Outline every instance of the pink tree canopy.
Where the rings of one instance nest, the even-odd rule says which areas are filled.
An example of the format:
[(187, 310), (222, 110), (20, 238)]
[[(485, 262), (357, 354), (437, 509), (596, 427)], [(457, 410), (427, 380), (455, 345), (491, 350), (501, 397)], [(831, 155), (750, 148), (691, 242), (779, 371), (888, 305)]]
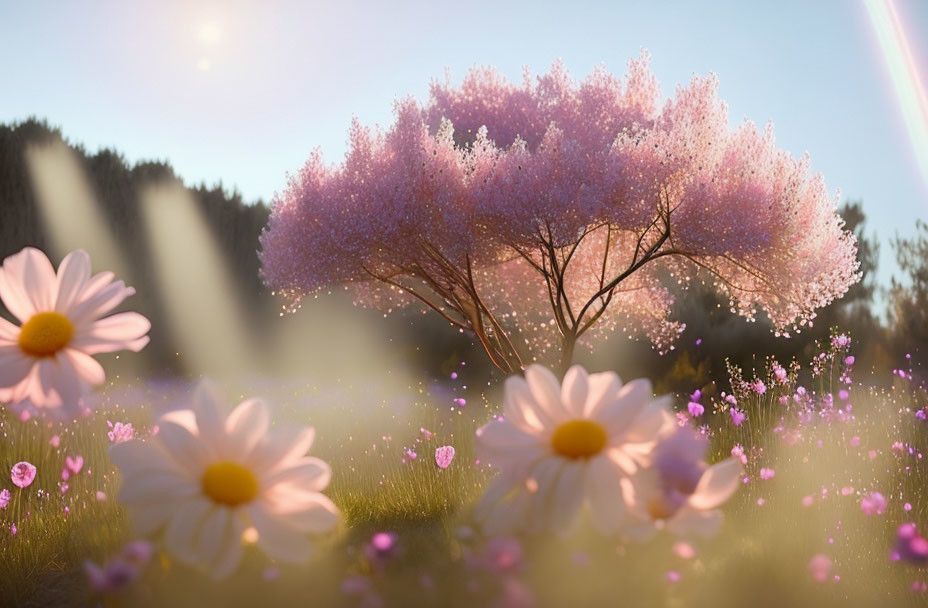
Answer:
[(269, 224), (260, 241), (263, 279), (295, 308), (303, 296), (339, 285), (351, 285), (358, 303), (386, 310), (413, 303), (440, 313), (451, 325), (474, 333), (495, 365), (510, 373), (554, 346), (568, 365), (576, 344), (619, 328), (631, 336), (644, 335), (661, 351), (668, 349), (684, 327), (670, 318), (673, 300), (669, 286), (704, 280), (731, 300), (732, 310), (750, 319), (763, 310), (779, 332), (807, 324), (816, 310), (842, 295), (858, 279), (855, 237), (846, 230), (821, 176), (810, 172), (808, 156), (798, 160), (776, 146), (771, 126), (759, 131), (750, 121), (732, 131), (716, 77), (695, 78), (661, 106), (657, 81), (643, 52), (621, 80), (600, 67), (576, 83), (559, 62), (546, 74), (514, 85), (492, 69), (473, 69), (459, 86), (433, 81), (429, 103), (424, 107), (411, 98), (396, 102), (396, 121), (386, 133), (352, 124), (349, 150), (340, 166), (326, 166), (318, 150), (275, 198)]

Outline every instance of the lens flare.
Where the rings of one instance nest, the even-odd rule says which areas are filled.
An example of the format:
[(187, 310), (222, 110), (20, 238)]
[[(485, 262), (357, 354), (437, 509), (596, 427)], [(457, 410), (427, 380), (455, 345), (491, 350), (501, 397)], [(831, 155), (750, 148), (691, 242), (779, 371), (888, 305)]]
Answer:
[(866, 0), (865, 5), (876, 34), (902, 114), (918, 167), (926, 187), (928, 187), (928, 97), (920, 77), (919, 70), (911, 50), (906, 33), (893, 0)]

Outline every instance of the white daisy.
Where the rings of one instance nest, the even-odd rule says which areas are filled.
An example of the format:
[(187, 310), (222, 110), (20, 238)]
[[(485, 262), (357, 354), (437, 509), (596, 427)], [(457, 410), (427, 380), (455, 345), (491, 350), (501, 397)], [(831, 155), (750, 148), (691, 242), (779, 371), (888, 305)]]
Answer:
[(699, 536), (707, 537), (716, 533), (723, 520), (723, 513), (717, 508), (731, 497), (741, 483), (742, 465), (738, 458), (729, 458), (710, 466), (704, 460), (709, 444), (708, 439), (690, 428), (680, 428), (661, 441), (654, 451), (652, 466), (639, 472), (635, 477), (630, 500), (630, 524), (623, 530), (628, 536), (640, 540), (646, 540), (662, 529), (681, 537)]
[(224, 419), (211, 393), (201, 386), (194, 398), (193, 410), (176, 411), (160, 419), (158, 433), (146, 441), (135, 440), (111, 446), (110, 453), (124, 480), (119, 499), (128, 506), (137, 533), (146, 536), (162, 531), (167, 552), (183, 563), (203, 568), (219, 579), (235, 570), (243, 554), (243, 534), (246, 530), (266, 554), (276, 560), (300, 563), (307, 559), (311, 546), (306, 534), (330, 531), (338, 521), (337, 507), (320, 492), (329, 484), (331, 468), (319, 458), (304, 456), (315, 437), (311, 427), (269, 429), (269, 408), (262, 400), (250, 399), (241, 403)]
[(566, 374), (562, 386), (551, 372), (542, 366), (532, 365), (525, 370), (525, 378), (514, 376), (506, 380), (502, 418), (490, 422), (477, 431), (478, 455), (499, 469), (500, 474), (490, 485), (474, 514), (489, 534), (517, 530), (536, 532), (545, 529), (566, 534), (576, 521), (583, 505), (589, 505), (594, 526), (603, 533), (612, 534), (623, 525), (628, 478), (650, 462), (650, 454), (661, 431), (674, 423), (665, 398), (653, 399), (650, 381), (643, 379), (634, 380), (624, 385), (614, 372), (589, 374), (580, 366), (573, 366)]
[(101, 385), (105, 380), (105, 371), (92, 355), (128, 349), (138, 352), (148, 343), (149, 320), (136, 312), (125, 312), (102, 318), (136, 291), (121, 281), (113, 281), (113, 273), (105, 272), (92, 276), (90, 258), (86, 252), (79, 250), (66, 255), (56, 273), (45, 254), (34, 248), (29, 247), (5, 259), (0, 270), (0, 298), (8, 311), (20, 321), (18, 326), (0, 317), (0, 402), (15, 404), (28, 400), (38, 407), (76, 407), (79, 399), (93, 386)]

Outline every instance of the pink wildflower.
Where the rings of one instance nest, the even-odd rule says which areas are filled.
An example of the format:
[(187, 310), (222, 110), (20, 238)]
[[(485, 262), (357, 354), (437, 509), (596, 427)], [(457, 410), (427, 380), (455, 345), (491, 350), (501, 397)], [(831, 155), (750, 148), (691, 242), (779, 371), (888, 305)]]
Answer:
[(116, 444), (132, 440), (135, 435), (133, 425), (130, 423), (125, 423), (117, 422), (113, 424), (108, 421), (107, 422), (111, 429), (107, 434), (107, 436), (110, 442)]
[(25, 488), (32, 484), (36, 476), (37, 468), (29, 462), (22, 461), (14, 465), (11, 470), (11, 479), (13, 484), (20, 488)]
[(893, 551), (890, 557), (895, 561), (902, 560), (917, 564), (923, 564), (928, 563), (928, 541), (919, 534), (915, 524), (911, 523), (907, 523), (900, 526), (897, 531), (897, 540)]
[(731, 456), (738, 458), (743, 465), (746, 465), (748, 460), (745, 454), (744, 449), (740, 444), (736, 444), (731, 450)]
[(775, 377), (780, 384), (786, 383), (788, 376), (787, 372), (782, 366), (776, 365), (773, 370)]
[(435, 460), (440, 469), (446, 469), (450, 466), (455, 454), (455, 450), (453, 446), (448, 445), (436, 448), (435, 453)]
[(833, 567), (833, 561), (825, 555), (820, 553), (813, 556), (809, 563), (808, 568), (811, 576), (814, 581), (821, 583), (827, 581), (831, 574)]
[(690, 401), (687, 406), (689, 412), (693, 417), (697, 417), (702, 416), (705, 410), (704, 406), (699, 403), (694, 401)]
[(730, 408), (730, 413), (732, 421), (735, 426), (739, 426), (746, 420), (746, 415), (741, 411), (735, 408)]
[(865, 515), (871, 516), (874, 515), (880, 515), (884, 513), (888, 503), (885, 497), (880, 492), (873, 492), (861, 500), (861, 509)]
[(75, 475), (79, 474), (84, 464), (84, 460), (82, 456), (79, 455), (73, 458), (69, 456), (65, 458), (66, 467), (71, 473)]

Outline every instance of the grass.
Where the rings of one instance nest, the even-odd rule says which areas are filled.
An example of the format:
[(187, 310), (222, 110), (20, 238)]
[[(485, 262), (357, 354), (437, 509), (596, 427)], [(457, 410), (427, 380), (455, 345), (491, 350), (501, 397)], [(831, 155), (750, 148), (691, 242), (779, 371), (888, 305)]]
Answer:
[[(697, 556), (687, 561), (675, 555), (669, 537), (642, 545), (601, 538), (585, 526), (569, 538), (544, 537), (524, 540), (525, 560), (510, 572), (490, 572), (479, 565), (485, 541), (472, 527), (470, 511), (489, 475), (474, 463), (473, 432), (494, 413), (499, 394), (468, 395), (468, 406), (452, 409), (447, 386), (397, 383), (391, 386), (313, 381), (245, 381), (235, 396), (265, 394), (275, 406), (277, 423), (313, 424), (319, 437), (311, 452), (331, 462), (335, 474), (328, 492), (344, 514), (337, 532), (317, 540), (314, 558), (306, 566), (274, 566), (251, 547), (237, 575), (219, 585), (161, 555), (149, 566), (144, 579), (123, 595), (103, 599), (106, 605), (241, 606), (310, 603), (314, 605), (487, 605), (528, 592), (538, 605), (701, 605), (726, 606), (919, 605), (925, 598), (909, 589), (912, 582), (925, 580), (925, 570), (888, 560), (896, 526), (907, 520), (928, 527), (928, 494), (923, 454), (928, 447), (928, 428), (913, 413), (926, 400), (924, 392), (902, 380), (884, 389), (850, 386), (851, 416), (798, 423), (801, 407), (791, 398), (803, 382), (820, 413), (822, 397), (842, 387), (843, 359), (833, 357), (815, 378), (793, 373), (784, 385), (764, 376), (768, 390), (761, 396), (734, 380), (738, 406), (749, 415), (742, 427), (733, 426), (719, 394), (707, 413), (715, 457), (724, 457), (737, 442), (750, 454), (747, 482), (726, 508), (726, 524), (718, 537), (696, 544)], [(0, 408), (0, 465), (7, 468), (21, 459), (35, 463), (40, 473), (32, 486), (22, 491), (1, 480), (0, 486), (15, 490), (12, 503), (0, 513), (0, 604), (82, 606), (100, 602), (88, 590), (80, 569), (83, 559), (104, 560), (131, 538), (124, 512), (113, 499), (119, 482), (107, 458), (106, 420), (131, 422), (144, 434), (159, 411), (183, 401), (184, 383), (137, 389), (122, 384), (108, 388), (96, 414), (66, 423), (22, 422)], [(372, 559), (364, 549), (373, 532), (395, 532), (398, 544), (388, 559)], [(806, 571), (810, 558), (819, 552), (831, 558), (838, 579), (815, 584)], [(84, 455), (85, 469), (62, 495), (58, 484), (66, 455)], [(890, 500), (886, 513), (868, 518), (860, 510), (860, 497), (878, 490)], [(457, 455), (450, 468), (441, 471), (433, 461), (434, 448), (453, 444)], [(776, 476), (767, 482), (756, 479), (760, 467), (774, 468)], [(357, 581), (351, 593), (340, 589), (345, 579)], [(679, 582), (668, 582), (669, 571), (679, 575)], [(906, 445), (902, 452), (891, 446), (898, 441)], [(792, 429), (802, 436), (784, 440)], [(48, 444), (57, 433), (60, 447)], [(11, 522), (20, 530), (11, 537)]]

